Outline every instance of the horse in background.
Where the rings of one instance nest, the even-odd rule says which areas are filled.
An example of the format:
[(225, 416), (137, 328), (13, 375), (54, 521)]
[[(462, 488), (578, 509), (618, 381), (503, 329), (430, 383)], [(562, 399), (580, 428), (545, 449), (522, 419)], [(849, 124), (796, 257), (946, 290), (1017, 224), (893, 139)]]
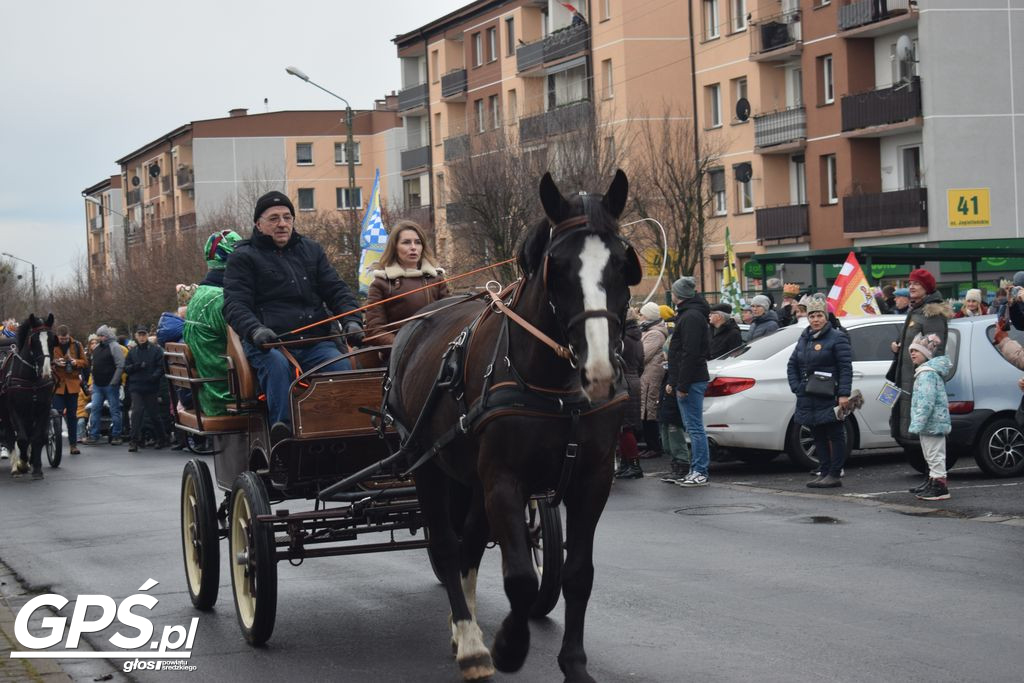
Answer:
[(0, 372), (0, 438), (11, 454), (11, 474), (18, 475), (27, 472), (30, 465), (33, 479), (43, 479), (41, 453), (46, 441), (54, 386), (54, 379), (51, 366), (56, 339), (52, 331), (54, 317), (52, 312), (44, 321), (32, 314), (18, 327), (14, 352), (8, 355)]
[[(450, 600), (453, 645), (463, 678), (473, 680), (520, 669), (528, 654), (530, 638), (528, 619), (540, 587), (529, 544), (524, 511), (530, 496), (554, 490), (566, 503), (566, 557), (561, 585), (565, 604), (565, 631), (558, 661), (568, 683), (592, 682), (583, 645), (584, 618), (594, 579), (593, 548), (595, 529), (610, 491), (617, 437), (624, 414), (625, 398), (620, 352), (630, 285), (638, 284), (642, 273), (635, 251), (620, 237), (618, 219), (626, 204), (628, 180), (619, 170), (605, 195), (562, 195), (548, 173), (541, 179), (539, 195), (547, 218), (527, 231), (517, 259), (524, 276), (500, 298), (522, 321), (513, 321), (498, 303), (471, 301), (439, 310), (400, 331), (393, 347), (384, 410), (395, 423), (415, 458), (433, 448), (438, 454), (421, 462), (415, 472), (417, 492), (429, 531), (430, 549)], [(500, 544), (505, 592), (511, 607), (488, 650), (476, 620), (476, 576), (483, 552), (490, 538)], [(452, 388), (437, 394), (448, 363), (456, 369), (446, 375)], [(464, 346), (457, 362), (450, 349)]]

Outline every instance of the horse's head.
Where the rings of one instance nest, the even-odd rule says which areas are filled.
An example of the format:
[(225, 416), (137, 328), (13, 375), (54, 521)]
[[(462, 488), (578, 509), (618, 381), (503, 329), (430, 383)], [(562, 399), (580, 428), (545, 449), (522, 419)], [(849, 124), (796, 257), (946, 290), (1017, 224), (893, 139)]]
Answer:
[(33, 312), (18, 328), (17, 343), (18, 353), (21, 359), (34, 368), (37, 374), (44, 379), (52, 378), (51, 363), (52, 355), (56, 340), (52, 332), (54, 316), (51, 312), (45, 320), (36, 317)]
[(572, 361), (579, 369), (583, 390), (595, 401), (611, 396), (617, 368), (616, 355), (621, 349), (623, 324), (630, 294), (629, 287), (640, 282), (642, 273), (636, 253), (619, 235), (618, 218), (624, 209), (628, 192), (628, 182), (625, 174), (619, 169), (605, 195), (574, 195), (567, 198), (562, 195), (549, 174), (545, 174), (540, 185), (540, 198), (549, 221), (534, 227), (528, 234), (520, 250), (519, 263), (527, 278), (539, 277), (559, 326), (573, 355)]

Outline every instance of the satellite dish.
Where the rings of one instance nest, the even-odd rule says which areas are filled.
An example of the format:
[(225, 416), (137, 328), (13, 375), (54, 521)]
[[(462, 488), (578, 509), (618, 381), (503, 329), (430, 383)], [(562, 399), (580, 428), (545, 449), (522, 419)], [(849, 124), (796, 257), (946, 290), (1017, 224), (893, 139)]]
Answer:
[(138, 176), (133, 176), (131, 182), (132, 185), (136, 187), (140, 184), (140, 180)]
[(899, 36), (896, 43), (896, 55), (897, 59), (903, 62), (914, 62), (914, 51), (913, 44), (910, 38), (905, 34)]
[(742, 121), (748, 120), (750, 115), (751, 109), (749, 101), (745, 98), (739, 98), (736, 103), (736, 109), (735, 111), (737, 120)]
[(154, 178), (159, 177), (161, 171), (159, 165), (154, 164), (149, 167), (149, 175)]
[(736, 180), (742, 183), (748, 182), (752, 177), (752, 167), (750, 163), (741, 163), (734, 166), (734, 172)]

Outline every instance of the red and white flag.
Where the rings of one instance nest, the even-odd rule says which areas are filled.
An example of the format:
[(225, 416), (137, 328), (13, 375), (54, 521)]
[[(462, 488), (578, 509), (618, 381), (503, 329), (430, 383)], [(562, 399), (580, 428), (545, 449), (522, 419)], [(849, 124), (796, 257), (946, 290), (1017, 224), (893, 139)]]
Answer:
[(837, 317), (875, 315), (879, 314), (878, 307), (872, 290), (853, 252), (851, 251), (840, 271), (827, 297), (827, 302)]

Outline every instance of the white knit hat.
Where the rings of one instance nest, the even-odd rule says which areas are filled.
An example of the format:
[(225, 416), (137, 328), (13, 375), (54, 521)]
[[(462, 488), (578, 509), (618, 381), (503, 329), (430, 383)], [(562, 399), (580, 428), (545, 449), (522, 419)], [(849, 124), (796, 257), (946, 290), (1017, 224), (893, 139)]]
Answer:
[(661, 320), (661, 314), (659, 306), (653, 302), (646, 302), (640, 309), (640, 314), (646, 321), (657, 321)]
[(980, 289), (968, 289), (963, 300), (968, 301), (973, 301), (982, 302), (982, 293)]

